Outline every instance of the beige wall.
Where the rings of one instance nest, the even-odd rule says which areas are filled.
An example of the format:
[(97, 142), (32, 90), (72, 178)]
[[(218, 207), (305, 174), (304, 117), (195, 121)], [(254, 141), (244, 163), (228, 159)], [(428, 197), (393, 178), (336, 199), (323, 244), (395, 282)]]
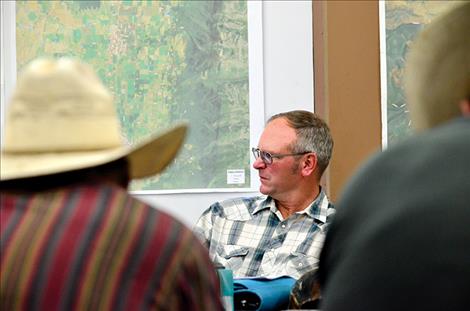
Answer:
[(358, 166), (374, 151), (379, 150), (381, 143), (380, 86), (379, 34), (378, 1), (313, 1), (314, 72), (315, 96), (315, 111), (327, 120), (330, 126), (335, 143), (333, 158), (325, 181), (331, 198), (335, 201), (346, 182)]

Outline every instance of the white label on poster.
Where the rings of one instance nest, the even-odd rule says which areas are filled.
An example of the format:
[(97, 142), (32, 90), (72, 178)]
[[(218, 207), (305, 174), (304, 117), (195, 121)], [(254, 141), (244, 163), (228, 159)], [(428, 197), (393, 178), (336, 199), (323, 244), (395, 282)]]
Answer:
[(245, 182), (245, 170), (243, 169), (230, 169), (232, 170), (227, 170), (227, 184), (244, 184)]

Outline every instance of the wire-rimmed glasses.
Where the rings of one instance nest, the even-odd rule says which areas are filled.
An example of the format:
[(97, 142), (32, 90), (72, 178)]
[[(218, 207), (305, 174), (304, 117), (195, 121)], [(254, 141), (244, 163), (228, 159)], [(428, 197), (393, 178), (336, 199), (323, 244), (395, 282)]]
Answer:
[(264, 151), (253, 147), (252, 150), (253, 156), (257, 159), (261, 157), (261, 159), (266, 165), (272, 164), (274, 158), (280, 158), (278, 159), (288, 156), (296, 156), (303, 155), (309, 153), (310, 153), (310, 151), (306, 151), (298, 153), (282, 154), (275, 154)]

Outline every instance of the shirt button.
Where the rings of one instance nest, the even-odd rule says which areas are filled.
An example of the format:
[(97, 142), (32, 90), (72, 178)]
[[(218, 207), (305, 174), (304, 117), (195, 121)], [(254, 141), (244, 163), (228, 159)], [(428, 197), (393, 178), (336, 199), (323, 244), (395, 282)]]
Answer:
[(284, 224), (282, 224), (281, 227), (284, 228), (287, 226)]
[(304, 265), (301, 263), (299, 263), (298, 266), (301, 267)]

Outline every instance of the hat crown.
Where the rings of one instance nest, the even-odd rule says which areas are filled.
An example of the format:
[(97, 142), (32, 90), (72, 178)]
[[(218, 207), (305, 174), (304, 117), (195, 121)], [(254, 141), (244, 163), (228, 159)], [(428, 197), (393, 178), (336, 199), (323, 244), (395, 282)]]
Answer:
[(10, 103), (5, 123), (5, 131), (4, 152), (27, 153), (73, 151), (84, 151), (119, 147), (121, 143), (119, 121), (112, 101), (112, 97), (89, 66), (71, 59), (64, 58), (59, 60), (39, 59), (30, 63), (20, 75)]
[(57, 60), (39, 59), (29, 64), (19, 77), (8, 111), (5, 123), (5, 137), (3, 149), (0, 155), (0, 182), (10, 180), (48, 175), (97, 166), (126, 157), (130, 179), (144, 178), (161, 172), (173, 159), (182, 145), (187, 131), (187, 125), (179, 125), (159, 135), (155, 134), (141, 142), (132, 145), (122, 144), (119, 120), (112, 101), (112, 97), (91, 68), (86, 64), (67, 58)]

